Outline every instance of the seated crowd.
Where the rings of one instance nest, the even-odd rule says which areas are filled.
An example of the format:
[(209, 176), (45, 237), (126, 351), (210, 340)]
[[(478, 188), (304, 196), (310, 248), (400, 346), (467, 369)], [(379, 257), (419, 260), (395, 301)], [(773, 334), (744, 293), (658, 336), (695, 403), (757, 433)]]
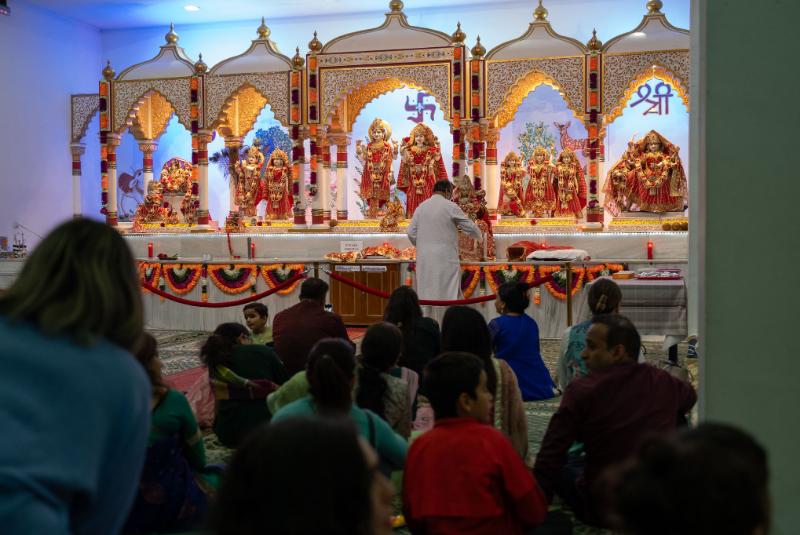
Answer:
[[(449, 307), (440, 325), (423, 315), (415, 292), (405, 285), (392, 292), (382, 321), (369, 327), (357, 351), (340, 316), (324, 310), (329, 285), (311, 277), (300, 286), (300, 303), (276, 315), (270, 330), (267, 306), (255, 302), (244, 307), (244, 322), (220, 324), (199, 351), (207, 372), (185, 395), (165, 384), (156, 339), (143, 331), (142, 306), (133, 259), (124, 241), (112, 227), (78, 219), (55, 229), (31, 254), (15, 285), (0, 295), (0, 419), (6, 438), (0, 445), (0, 525), (3, 533), (91, 534), (207, 532), (222, 535), (390, 534), (400, 510), (412, 534), (571, 534), (573, 527), (568, 511), (587, 525), (638, 535), (696, 534), (765, 535), (769, 528), (767, 453), (749, 435), (725, 425), (705, 424), (689, 429), (686, 417), (698, 398), (692, 386), (640, 360), (641, 339), (634, 325), (620, 313), (621, 293), (612, 280), (597, 281), (587, 296), (593, 318), (564, 332), (555, 383), (540, 354), (538, 324), (528, 315), (529, 285), (511, 282), (499, 286), (495, 306), (499, 316), (487, 323), (481, 311), (463, 306)], [(537, 455), (531, 455), (524, 402), (552, 398), (563, 393)], [(235, 451), (230, 467), (208, 465), (201, 427), (211, 427), (221, 443)]]

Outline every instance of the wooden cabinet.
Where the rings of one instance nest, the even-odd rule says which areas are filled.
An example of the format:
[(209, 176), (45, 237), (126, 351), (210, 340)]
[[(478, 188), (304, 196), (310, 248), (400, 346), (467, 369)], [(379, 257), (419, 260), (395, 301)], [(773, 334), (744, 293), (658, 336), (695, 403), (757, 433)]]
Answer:
[[(333, 312), (339, 314), (347, 325), (369, 325), (382, 320), (383, 312), (388, 300), (362, 291), (347, 284), (331, 278), (330, 283), (330, 301), (333, 306)], [(371, 263), (332, 263), (329, 268), (340, 276), (382, 292), (391, 293), (399, 284), (399, 264), (395, 263)], [(356, 266), (360, 271), (336, 271), (337, 266), (341, 269), (352, 269)]]

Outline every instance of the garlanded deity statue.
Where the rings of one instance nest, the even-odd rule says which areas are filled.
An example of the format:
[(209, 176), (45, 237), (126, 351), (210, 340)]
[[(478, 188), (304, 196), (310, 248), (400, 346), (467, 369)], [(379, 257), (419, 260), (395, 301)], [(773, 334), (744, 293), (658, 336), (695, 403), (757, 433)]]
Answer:
[(265, 173), (265, 178), (263, 186), (262, 198), (266, 200), (265, 220), (284, 220), (291, 217), (293, 204), (292, 185), (293, 177), (291, 164), (286, 154), (281, 149), (273, 149)]
[(162, 191), (164, 195), (169, 195), (184, 194), (189, 190), (192, 183), (192, 165), (187, 161), (180, 158), (173, 158), (162, 167), (161, 178)]
[(380, 228), (382, 232), (388, 232), (396, 230), (399, 223), (405, 222), (405, 211), (402, 203), (396, 195), (395, 195), (392, 201), (387, 204), (386, 214), (380, 222)]
[(525, 175), (525, 171), (518, 156), (512, 151), (507, 155), (505, 159), (501, 164), (500, 181), (501, 179), (498, 204), (498, 213), (502, 215), (513, 215), (517, 217), (526, 217), (526, 213), (524, 207), (524, 189), (523, 182)]
[(356, 155), (363, 168), (359, 194), (368, 206), (367, 217), (376, 218), (379, 210), (390, 200), (390, 188), (394, 181), (392, 161), (397, 158), (399, 149), (396, 140), (392, 139), (392, 143), (386, 142), (391, 136), (391, 128), (388, 123), (376, 117), (368, 131), (370, 141), (365, 147), (361, 147), (361, 141), (356, 139)]
[(164, 206), (163, 196), (162, 192), (163, 188), (161, 181), (151, 180), (147, 186), (147, 194), (144, 198), (142, 203), (138, 205), (134, 218), (133, 231), (144, 231), (142, 224), (160, 221), (165, 221), (168, 211)]
[(552, 179), (556, 167), (552, 164), (551, 153), (538, 145), (534, 150), (532, 158), (529, 163), (528, 168), (529, 181), (525, 191), (524, 206), (530, 212), (532, 217), (546, 217), (556, 206), (556, 196)]
[(459, 181), (455, 190), (453, 199), (465, 213), (481, 230), (487, 243), (485, 256), (482, 240), (476, 240), (464, 234), (459, 229), (459, 256), (465, 260), (495, 259), (495, 246), (493, 236), (492, 227), (488, 217), (488, 211), (486, 207), (486, 194), (484, 190), (475, 190), (469, 175), (464, 174)]
[(264, 164), (264, 157), (258, 147), (254, 145), (246, 152), (246, 159), (237, 161), (235, 168), (237, 175), (237, 185), (236, 189), (235, 202), (246, 217), (254, 217), (257, 213), (257, 206), (262, 199), (262, 188), (261, 171)]
[(685, 173), (679, 154), (679, 147), (675, 146), (653, 129), (645, 137), (631, 144), (621, 160), (610, 170), (603, 189), (605, 194), (604, 205), (608, 211), (617, 216), (623, 205), (629, 210), (636, 205), (640, 211), (655, 212), (680, 211), (684, 210), (685, 201), (688, 195), (688, 187)]
[(410, 219), (419, 205), (432, 196), (434, 184), (439, 180), (449, 180), (441, 155), (440, 144), (430, 128), (421, 122), (412, 129), (410, 136), (403, 139), (401, 168), (398, 178), (398, 189), (405, 192), (407, 196), (406, 211), (407, 215)]
[(587, 189), (584, 174), (579, 161), (571, 150), (564, 148), (559, 156), (553, 174), (554, 178), (553, 183), (556, 199), (554, 211), (554, 217), (567, 217), (579, 219), (583, 217), (583, 210), (587, 202)]

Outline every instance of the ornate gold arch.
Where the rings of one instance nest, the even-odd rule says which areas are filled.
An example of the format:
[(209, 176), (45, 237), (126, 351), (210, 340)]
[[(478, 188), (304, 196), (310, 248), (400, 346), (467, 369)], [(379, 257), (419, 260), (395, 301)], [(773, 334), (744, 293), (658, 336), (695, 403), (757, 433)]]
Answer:
[(157, 139), (166, 132), (169, 122), (175, 111), (171, 103), (161, 94), (157, 91), (151, 91), (137, 102), (133, 113), (129, 115), (126, 125), (133, 136), (138, 141)]
[(175, 79), (165, 79), (139, 80), (127, 82), (114, 82), (111, 89), (114, 120), (111, 129), (115, 132), (123, 132), (130, 124), (130, 120), (146, 97), (152, 93), (157, 93), (171, 105), (179, 121), (187, 130), (191, 130), (190, 78), (179, 78)]
[[(419, 90), (428, 90), (424, 87), (417, 84), (413, 84), (393, 78), (387, 78), (374, 81), (355, 90), (346, 97), (347, 102), (346, 131), (352, 131), (352, 127), (367, 104), (382, 95), (403, 87), (408, 87)], [(341, 102), (331, 111), (334, 116)]]
[(622, 115), (627, 104), (636, 89), (642, 84), (653, 78), (657, 78), (670, 85), (678, 94), (688, 111), (690, 105), (688, 88), (684, 86), (681, 80), (673, 73), (663, 66), (658, 64), (653, 64), (632, 77), (623, 93), (617, 103), (603, 119), (603, 126), (613, 123), (615, 119)]
[(253, 129), (260, 113), (268, 106), (274, 115), (274, 111), (267, 97), (257, 88), (251, 84), (247, 83), (241, 86), (228, 97), (217, 117), (212, 124), (211, 128), (216, 129), (225, 137), (243, 137)]
[(569, 99), (560, 85), (550, 75), (538, 70), (532, 70), (527, 73), (514, 84), (510, 87), (503, 100), (503, 106), (489, 120), (495, 121), (497, 127), (501, 128), (505, 126), (513, 120), (523, 100), (540, 85), (547, 85), (558, 91), (566, 103), (568, 108), (573, 112), (573, 116), (583, 123), (584, 116), (575, 111), (572, 107)]

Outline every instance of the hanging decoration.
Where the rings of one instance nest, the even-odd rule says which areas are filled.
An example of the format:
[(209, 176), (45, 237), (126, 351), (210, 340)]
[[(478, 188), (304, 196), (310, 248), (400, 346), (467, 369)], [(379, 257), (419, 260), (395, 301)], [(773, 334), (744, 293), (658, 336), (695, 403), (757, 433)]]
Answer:
[[(270, 288), (274, 288), (293, 277), (299, 272), (305, 270), (305, 264), (278, 264), (264, 265), (260, 266), (260, 272), (265, 281)], [(286, 295), (294, 291), (303, 279), (299, 279), (285, 288), (276, 292), (280, 295)]]
[(488, 282), (494, 293), (496, 294), (500, 285), (507, 282), (532, 282), (536, 277), (535, 266), (517, 265), (512, 265), (509, 269), (509, 265), (495, 265), (493, 266), (487, 266), (484, 268)]
[(480, 276), (483, 270), (482, 266), (476, 265), (466, 265), (462, 267), (461, 286), (462, 294), (465, 299), (470, 297), (480, 282)]
[(587, 222), (603, 222), (603, 209), (600, 205), (598, 199), (598, 154), (600, 150), (599, 127), (600, 100), (598, 78), (600, 57), (597, 49), (592, 49), (588, 57), (589, 69), (589, 109), (588, 132), (588, 187)]
[(311, 197), (316, 196), (317, 192), (317, 125), (312, 123), (309, 127), (310, 149), (310, 191), (309, 193)]
[(406, 275), (405, 284), (408, 286), (412, 286), (413, 283), (412, 278), (412, 274), (416, 269), (416, 265), (414, 262), (410, 262), (406, 269)]
[[(538, 266), (539, 277), (543, 277), (551, 273), (554, 279), (543, 284), (553, 296), (562, 300), (566, 299), (566, 273), (562, 271), (561, 266)], [(582, 285), (585, 275), (585, 268), (574, 267), (572, 270), (572, 289), (571, 293), (573, 297)]]
[(589, 283), (594, 281), (599, 277), (606, 276), (610, 276), (617, 272), (627, 270), (627, 264), (615, 264), (606, 263), (586, 268), (586, 282)]
[(251, 289), (251, 295), (255, 295), (255, 278), (258, 272), (257, 266), (253, 264), (232, 264), (228, 267), (222, 266), (216, 266), (209, 268), (209, 274), (212, 281), (220, 290), (230, 294), (236, 294)]
[[(139, 276), (140, 280), (154, 287), (158, 287), (158, 283), (161, 275), (161, 268), (160, 264), (156, 263), (138, 262), (137, 264), (139, 268)], [(142, 286), (142, 293), (153, 293), (143, 287)]]
[[(107, 216), (109, 212), (108, 205), (108, 137), (110, 133), (110, 125), (108, 100), (110, 94), (111, 80), (105, 77), (99, 82), (99, 109), (100, 129), (101, 173), (101, 201), (102, 207), (100, 213)], [(116, 207), (112, 210), (116, 212)], [(108, 68), (110, 70), (110, 61)], [(104, 76), (106, 71), (104, 70)]]
[(201, 287), (202, 299), (201, 297), (202, 302), (208, 302), (208, 267), (205, 263), (202, 267), (201, 276)]
[(203, 264), (166, 264), (162, 266), (163, 276), (171, 290), (177, 294), (182, 295), (191, 291), (199, 283), (203, 268)]
[(453, 118), (452, 122), (453, 146), (453, 177), (458, 177), (461, 173), (459, 166), (460, 157), (461, 135), (460, 127), (461, 111), (461, 103), (463, 58), (465, 47), (459, 42), (455, 42), (454, 47), (453, 74), (453, 84), (452, 88), (453, 96), (452, 102)]

